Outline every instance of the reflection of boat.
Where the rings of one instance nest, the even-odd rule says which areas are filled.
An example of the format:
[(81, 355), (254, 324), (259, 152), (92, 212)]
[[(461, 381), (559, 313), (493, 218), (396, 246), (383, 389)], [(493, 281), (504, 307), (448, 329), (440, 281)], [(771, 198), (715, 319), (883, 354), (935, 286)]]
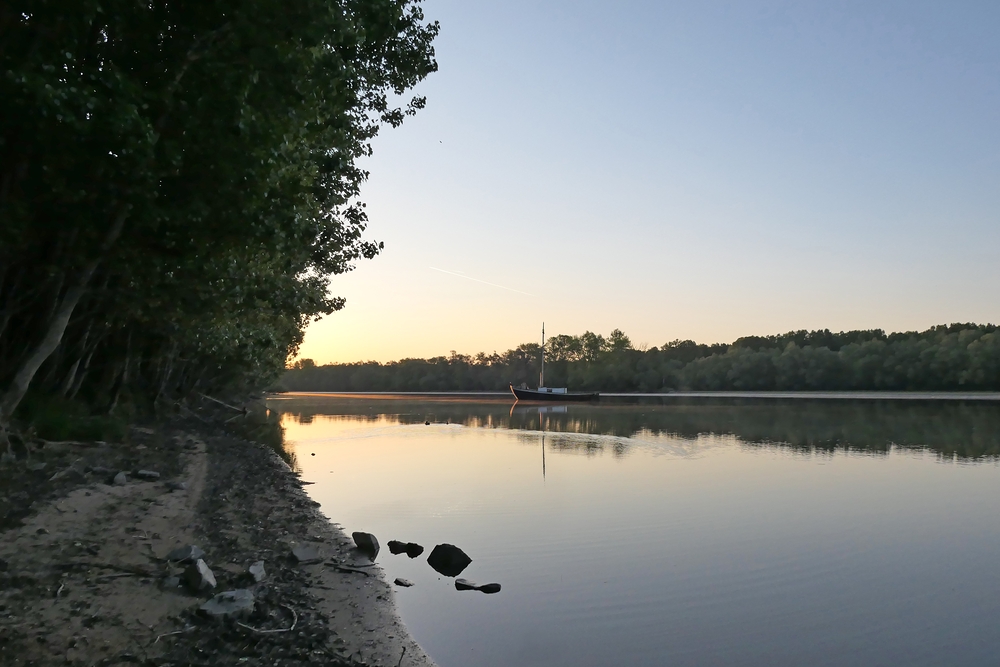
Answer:
[(596, 392), (568, 392), (566, 388), (553, 388), (544, 386), (544, 351), (545, 339), (543, 322), (542, 329), (541, 362), (541, 368), (538, 387), (535, 391), (524, 387), (515, 388), (511, 383), (510, 388), (518, 401), (542, 401), (551, 402), (588, 401), (597, 399), (600, 395)]
[(568, 414), (568, 405), (520, 405), (517, 401), (510, 407), (509, 415), (512, 417), (516, 415), (532, 415), (537, 414), (540, 416), (554, 414)]

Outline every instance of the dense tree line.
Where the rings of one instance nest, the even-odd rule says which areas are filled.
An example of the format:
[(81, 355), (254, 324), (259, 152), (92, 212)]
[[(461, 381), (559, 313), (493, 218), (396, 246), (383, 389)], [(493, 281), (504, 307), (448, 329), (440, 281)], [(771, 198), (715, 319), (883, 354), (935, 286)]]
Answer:
[(114, 410), (123, 400), (153, 402), (197, 392), (237, 392), (263, 386), (277, 377), (301, 340), (303, 326), (313, 318), (342, 308), (343, 300), (329, 294), (329, 278), (378, 253), (382, 245), (363, 238), (367, 218), (357, 195), (367, 174), (356, 165), (381, 126), (395, 126), (424, 105), (424, 99), (402, 97), (436, 67), (432, 45), (438, 26), (425, 20), (417, 0), (222, 0), (214, 2), (95, 0), (22, 0), (0, 5), (0, 428), (14, 420), (25, 395), (74, 397), (100, 411)]
[[(732, 390), (755, 391), (778, 390), (1000, 390), (1000, 336), (995, 325), (956, 324), (936, 326), (922, 332), (885, 333), (882, 329), (834, 333), (828, 330), (790, 332), (782, 335), (744, 337), (730, 344), (708, 345), (679, 340), (647, 349), (636, 349), (626, 335), (617, 329), (607, 338), (589, 331), (579, 336), (559, 335), (545, 342), (545, 377), (547, 385), (610, 392), (658, 392), (676, 390)], [(509, 384), (534, 386), (538, 379), (541, 345), (525, 344), (501, 354), (452, 355), (428, 359), (409, 359), (388, 363), (369, 362), (318, 366), (309, 359), (299, 360), (282, 378), (280, 387), (291, 391), (399, 391), (504, 390)]]

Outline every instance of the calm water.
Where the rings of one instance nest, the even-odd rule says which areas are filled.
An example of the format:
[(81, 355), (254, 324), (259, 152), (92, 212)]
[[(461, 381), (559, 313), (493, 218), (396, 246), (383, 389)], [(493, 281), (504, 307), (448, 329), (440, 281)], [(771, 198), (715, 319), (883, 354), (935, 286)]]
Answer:
[[(281, 412), (287, 442), (315, 499), (346, 531), (369, 530), (384, 544), (378, 560), (390, 579), (401, 575), (417, 585), (397, 591), (398, 608), (416, 640), (444, 667), (487, 665), (788, 665), (996, 665), (1000, 648), (1000, 404), (962, 402), (658, 400), (643, 403), (511, 408), (509, 401), (310, 397), (273, 399), (269, 407)], [(389, 554), (388, 540), (457, 544), (474, 559), (462, 577), (503, 584), (499, 595), (459, 592), (421, 558)]]

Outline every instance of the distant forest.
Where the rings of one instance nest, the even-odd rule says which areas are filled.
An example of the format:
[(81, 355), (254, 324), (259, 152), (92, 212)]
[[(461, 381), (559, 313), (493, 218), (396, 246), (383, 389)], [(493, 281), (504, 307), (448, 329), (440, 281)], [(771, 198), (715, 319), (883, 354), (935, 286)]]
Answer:
[[(638, 350), (623, 332), (616, 329), (607, 337), (587, 331), (579, 336), (557, 335), (545, 343), (545, 379), (547, 385), (610, 392), (664, 392), (678, 390), (893, 390), (897, 391), (1000, 390), (1000, 336), (997, 325), (965, 324), (938, 325), (922, 332), (886, 333), (880, 329), (834, 333), (828, 330), (796, 331), (779, 335), (743, 337), (730, 344), (701, 344), (688, 340), (676, 340), (659, 347)], [(427, 359), (405, 359), (389, 363), (369, 362), (317, 365), (310, 359), (300, 359), (283, 375), (278, 389), (292, 391), (482, 391), (507, 389), (508, 383), (537, 385), (542, 345), (527, 342), (503, 353), (455, 354)]]

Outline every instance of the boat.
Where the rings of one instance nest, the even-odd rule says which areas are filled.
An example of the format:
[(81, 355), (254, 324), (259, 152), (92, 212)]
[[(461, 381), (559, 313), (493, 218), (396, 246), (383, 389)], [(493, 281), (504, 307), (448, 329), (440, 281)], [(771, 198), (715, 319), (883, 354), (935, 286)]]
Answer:
[(511, 382), (510, 389), (517, 401), (573, 402), (589, 401), (599, 399), (599, 392), (570, 392), (565, 388), (544, 387), (544, 355), (545, 335), (543, 322), (542, 327), (541, 366), (538, 388), (533, 390), (526, 387), (514, 387)]

